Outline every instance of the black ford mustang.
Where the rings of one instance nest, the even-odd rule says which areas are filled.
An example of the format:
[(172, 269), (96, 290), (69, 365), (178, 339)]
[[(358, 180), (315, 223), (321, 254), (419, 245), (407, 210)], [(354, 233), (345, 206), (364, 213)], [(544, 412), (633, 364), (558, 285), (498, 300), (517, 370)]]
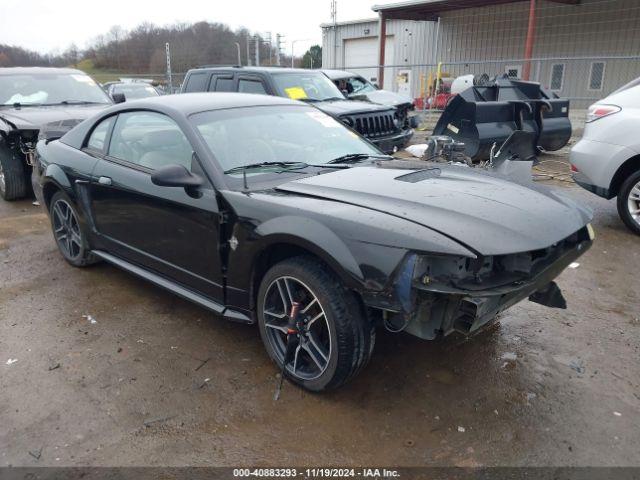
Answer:
[(116, 105), (75, 127), (60, 139), (39, 141), (33, 179), (36, 193), (50, 215), (55, 238), (65, 260), (78, 267), (104, 259), (232, 320), (258, 324), (268, 353), (292, 381), (316, 391), (339, 386), (364, 367), (372, 352), (377, 325), (430, 339), (456, 331), (470, 334), (491, 322), (499, 312), (525, 298), (552, 307), (567, 307), (554, 278), (592, 244), (589, 211), (537, 185), (516, 183), (491, 173), (454, 165), (412, 164), (390, 158), (333, 118), (308, 105), (278, 97), (211, 93), (168, 96)]

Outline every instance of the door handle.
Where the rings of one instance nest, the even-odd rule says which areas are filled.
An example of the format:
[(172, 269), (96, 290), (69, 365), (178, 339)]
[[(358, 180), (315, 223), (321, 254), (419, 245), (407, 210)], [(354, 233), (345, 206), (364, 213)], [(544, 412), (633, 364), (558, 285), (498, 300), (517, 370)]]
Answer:
[(111, 186), (112, 184), (112, 180), (110, 177), (102, 176), (100, 178), (99, 176), (98, 182), (100, 185), (107, 186)]

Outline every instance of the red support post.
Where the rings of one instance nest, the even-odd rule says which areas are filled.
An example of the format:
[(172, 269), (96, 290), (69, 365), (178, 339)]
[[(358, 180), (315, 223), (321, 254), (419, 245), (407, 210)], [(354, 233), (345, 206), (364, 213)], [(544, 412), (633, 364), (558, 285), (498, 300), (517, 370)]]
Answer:
[(523, 73), (523, 80), (529, 80), (531, 71), (531, 61), (535, 39), (536, 17), (536, 0), (530, 0), (529, 16), (528, 21), (528, 27), (525, 47)]
[(384, 88), (384, 70), (385, 58), (386, 36), (386, 19), (383, 13), (380, 11), (379, 24), (379, 37), (378, 74), (378, 85), (380, 89)]

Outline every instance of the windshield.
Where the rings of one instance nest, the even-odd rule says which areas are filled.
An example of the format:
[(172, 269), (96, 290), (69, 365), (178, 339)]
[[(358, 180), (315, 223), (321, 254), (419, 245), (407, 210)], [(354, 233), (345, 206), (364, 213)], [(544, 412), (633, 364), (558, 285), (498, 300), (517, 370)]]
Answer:
[(344, 99), (343, 95), (331, 80), (323, 74), (319, 72), (302, 72), (300, 73), (288, 73), (274, 74), (273, 78), (280, 96), (287, 97), (296, 100), (302, 100), (321, 101), (333, 99)]
[[(264, 162), (295, 162), (313, 165), (324, 165), (336, 158), (350, 154), (381, 155), (380, 151), (332, 117), (312, 107), (302, 106), (279, 106), (275, 107), (256, 107), (211, 111), (195, 114), (190, 118), (224, 171), (252, 164)], [(251, 174), (260, 174), (260, 171), (252, 170)], [(242, 171), (231, 175), (242, 176)]]
[(150, 97), (159, 96), (159, 94), (153, 86), (149, 85), (139, 85), (124, 84), (120, 85), (114, 85), (112, 92), (117, 94), (121, 93), (124, 94), (127, 100), (137, 99)]
[(77, 73), (69, 74), (45, 73), (31, 74), (20, 74), (0, 75), (0, 104), (9, 105), (17, 104), (26, 105), (59, 104), (67, 102), (72, 103), (111, 103), (107, 95), (88, 75)]
[(337, 80), (336, 83), (339, 89), (347, 91), (349, 95), (354, 94), (371, 92), (377, 90), (374, 86), (363, 78), (358, 76), (359, 77), (351, 77)]

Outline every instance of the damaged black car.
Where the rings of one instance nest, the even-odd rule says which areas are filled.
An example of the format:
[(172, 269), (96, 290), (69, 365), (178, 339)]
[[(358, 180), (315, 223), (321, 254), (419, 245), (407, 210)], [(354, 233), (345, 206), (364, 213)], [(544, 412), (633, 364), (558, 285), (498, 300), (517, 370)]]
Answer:
[(34, 153), (40, 130), (44, 128), (65, 132), (81, 121), (93, 115), (99, 110), (112, 105), (111, 100), (101, 88), (87, 75), (79, 70), (63, 68), (15, 67), (11, 68), (0, 68), (0, 196), (5, 200), (14, 200), (22, 198), (31, 193), (30, 177), (33, 164)]
[(589, 210), (562, 196), (530, 182), (509, 180), (498, 173), (454, 165), (394, 160), (328, 114), (304, 103), (271, 96), (231, 94), (184, 94), (115, 105), (74, 128), (61, 138), (39, 141), (34, 179), (37, 195), (49, 214), (55, 240), (63, 258), (78, 268), (104, 260), (184, 297), (232, 321), (257, 323), (268, 354), (292, 381), (314, 392), (338, 387), (357, 374), (371, 357), (377, 328), (407, 332), (427, 340), (457, 332), (470, 335), (491, 323), (499, 312), (526, 298), (550, 307), (567, 307), (555, 278), (593, 244)]

